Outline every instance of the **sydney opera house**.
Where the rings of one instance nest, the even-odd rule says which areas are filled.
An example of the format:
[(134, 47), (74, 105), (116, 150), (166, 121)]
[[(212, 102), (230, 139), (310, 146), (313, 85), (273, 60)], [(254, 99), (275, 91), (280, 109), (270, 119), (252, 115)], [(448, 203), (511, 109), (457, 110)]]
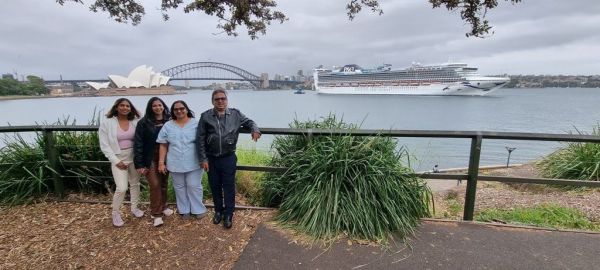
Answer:
[(118, 75), (108, 75), (109, 82), (104, 83), (90, 82), (86, 82), (90, 87), (97, 91), (99, 95), (156, 95), (175, 94), (175, 89), (167, 84), (170, 78), (159, 73), (153, 71), (151, 66), (141, 65), (132, 70), (127, 77), (125, 77)]

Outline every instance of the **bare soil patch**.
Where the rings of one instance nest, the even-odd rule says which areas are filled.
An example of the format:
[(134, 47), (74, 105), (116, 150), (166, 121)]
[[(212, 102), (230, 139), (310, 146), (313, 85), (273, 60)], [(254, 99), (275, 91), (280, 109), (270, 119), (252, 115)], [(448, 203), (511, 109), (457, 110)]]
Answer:
[(126, 224), (120, 228), (113, 227), (110, 217), (110, 205), (102, 204), (76, 203), (43, 202), (35, 204), (19, 206), (0, 210), (0, 255), (0, 269), (122, 269), (126, 268), (161, 269), (231, 269), (256, 229), (259, 223), (272, 218), (272, 211), (240, 210), (235, 212), (233, 229), (225, 230), (222, 225), (212, 225), (212, 211), (202, 219), (183, 220), (177, 215), (166, 217), (164, 226), (154, 228), (147, 211), (143, 218), (135, 218), (127, 211), (123, 211)]

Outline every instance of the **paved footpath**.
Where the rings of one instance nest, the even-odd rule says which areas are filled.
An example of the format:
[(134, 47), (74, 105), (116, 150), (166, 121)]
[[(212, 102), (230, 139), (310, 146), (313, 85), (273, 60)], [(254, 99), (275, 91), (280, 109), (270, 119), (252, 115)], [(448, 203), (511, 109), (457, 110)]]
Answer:
[(358, 269), (525, 269), (600, 269), (600, 234), (556, 231), (497, 226), (463, 222), (424, 221), (416, 234), (409, 242), (409, 246), (401, 244), (386, 251), (379, 247), (355, 244), (349, 246), (347, 241), (337, 242), (328, 251), (317, 247), (310, 248), (301, 246), (291, 242), (280, 233), (262, 223), (235, 265), (234, 269)]

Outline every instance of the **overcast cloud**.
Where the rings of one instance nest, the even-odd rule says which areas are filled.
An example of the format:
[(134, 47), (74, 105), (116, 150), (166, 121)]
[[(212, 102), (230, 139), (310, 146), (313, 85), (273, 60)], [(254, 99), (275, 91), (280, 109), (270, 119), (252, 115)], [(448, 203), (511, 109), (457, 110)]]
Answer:
[(427, 0), (379, 0), (385, 14), (379, 16), (365, 10), (353, 21), (347, 20), (345, 6), (349, 0), (279, 0), (279, 7), (290, 19), (283, 24), (274, 24), (258, 40), (251, 40), (242, 27), (238, 38), (216, 33), (217, 19), (200, 13), (184, 14), (181, 10), (169, 12), (170, 21), (162, 21), (158, 8), (160, 1), (146, 1), (146, 15), (138, 26), (117, 23), (109, 19), (107, 14), (89, 12), (87, 6), (71, 3), (61, 6), (53, 0), (3, 1), (0, 10), (0, 73), (34, 74), (49, 79), (84, 79), (105, 78), (107, 74), (126, 74), (134, 67), (143, 64), (151, 65), (158, 71), (182, 64), (201, 61), (214, 61), (234, 65), (256, 74), (268, 72), (272, 78), (274, 74), (293, 74), (300, 69), (308, 71), (319, 65), (329, 66), (354, 63), (367, 67), (390, 63), (397, 67), (409, 66), (411, 62), (440, 63), (450, 60), (464, 62), (479, 67), (482, 74), (600, 74), (600, 2), (596, 0), (526, 0), (514, 6), (501, 0), (500, 6), (487, 14), (496, 34), (484, 39), (464, 37), (469, 29), (457, 12), (449, 12), (444, 9), (432, 9)]

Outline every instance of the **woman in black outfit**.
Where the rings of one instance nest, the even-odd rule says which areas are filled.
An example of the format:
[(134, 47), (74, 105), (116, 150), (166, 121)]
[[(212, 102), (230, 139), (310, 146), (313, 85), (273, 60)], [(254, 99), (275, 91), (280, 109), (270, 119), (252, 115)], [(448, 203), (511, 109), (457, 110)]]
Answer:
[(162, 217), (172, 215), (174, 211), (167, 207), (167, 195), (168, 173), (164, 174), (158, 172), (158, 167), (159, 145), (156, 141), (158, 134), (164, 123), (169, 120), (169, 113), (168, 108), (164, 101), (157, 97), (152, 97), (147, 104), (145, 115), (137, 124), (134, 141), (134, 164), (137, 171), (141, 174), (145, 176), (149, 184), (151, 214), (154, 226), (160, 226), (164, 223)]

